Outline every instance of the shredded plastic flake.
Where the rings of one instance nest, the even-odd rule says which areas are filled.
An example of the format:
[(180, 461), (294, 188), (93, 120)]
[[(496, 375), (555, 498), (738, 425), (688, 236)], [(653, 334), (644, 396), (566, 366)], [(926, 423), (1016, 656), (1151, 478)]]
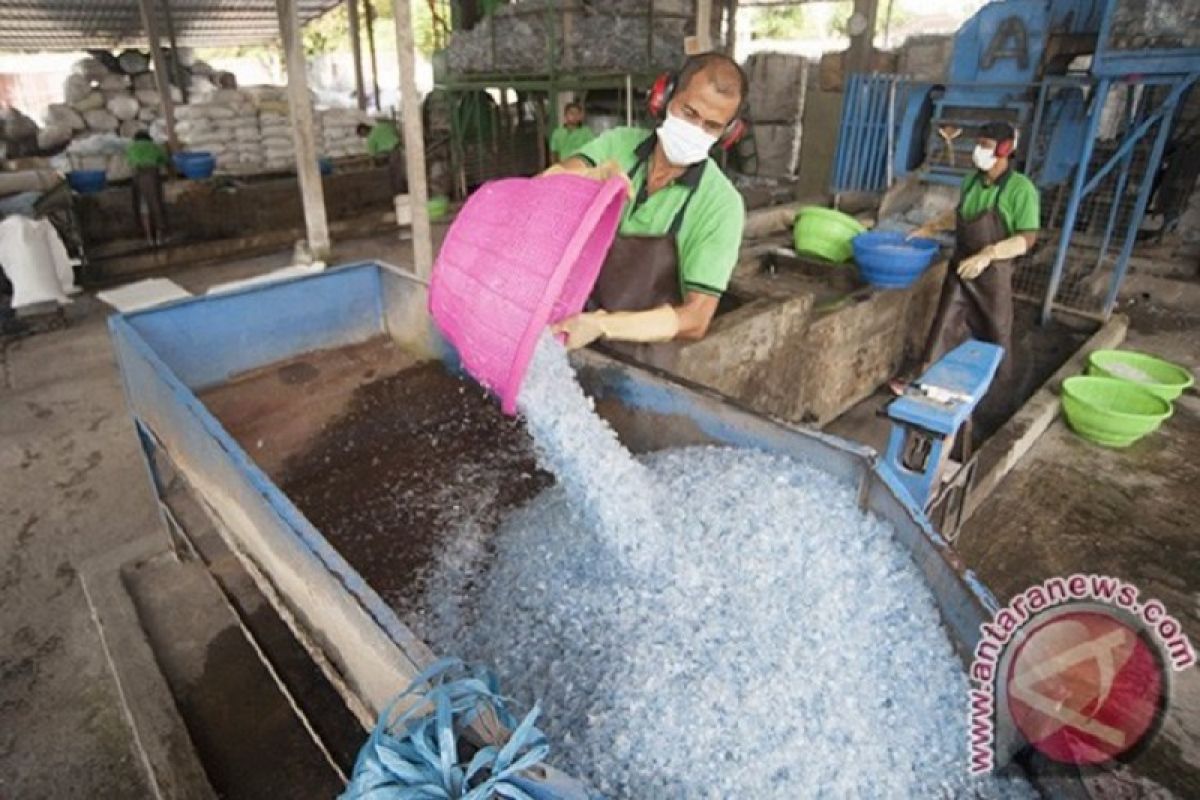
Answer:
[(638, 460), (625, 450), (579, 387), (562, 347), (547, 337), (535, 355), (519, 400), (541, 460), (559, 482), (508, 518), (486, 546), (477, 531), (465, 530), (463, 551), (427, 587), (426, 614), (414, 624), (435, 650), (493, 664), (506, 688), (527, 705), (540, 700), (554, 764), (612, 798), (979, 797), (1033, 796), (1022, 780), (967, 775), (967, 682), (929, 591), (888, 524), (859, 510), (851, 487), (805, 463), (761, 452), (705, 446), (665, 451)]

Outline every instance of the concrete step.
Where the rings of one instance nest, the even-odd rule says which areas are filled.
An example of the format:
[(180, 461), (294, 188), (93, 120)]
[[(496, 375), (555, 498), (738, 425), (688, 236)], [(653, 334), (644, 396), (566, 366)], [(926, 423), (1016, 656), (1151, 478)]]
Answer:
[[(260, 595), (245, 594), (238, 605), (202, 559), (181, 560), (170, 547), (167, 537), (157, 533), (85, 566), (81, 577), (139, 755), (157, 798), (263, 798), (279, 793), (296, 798), (328, 798), (339, 793), (364, 733), (327, 685), (320, 686), (320, 673), (294, 641), (279, 643), (287, 629)], [(238, 573), (236, 558), (216, 556), (229, 585), (253, 592), (252, 580)], [(295, 697), (318, 700), (320, 724), (314, 725)], [(319, 738), (318, 726), (338, 743), (331, 749)]]

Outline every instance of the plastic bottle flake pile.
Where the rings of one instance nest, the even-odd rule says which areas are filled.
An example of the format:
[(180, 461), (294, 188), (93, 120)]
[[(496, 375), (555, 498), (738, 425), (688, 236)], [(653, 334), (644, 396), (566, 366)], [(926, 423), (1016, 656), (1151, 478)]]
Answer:
[(480, 547), (477, 532), (466, 535), (472, 557), (461, 554), (427, 585), (426, 617), (415, 622), (435, 650), (493, 664), (507, 690), (526, 703), (540, 697), (554, 765), (587, 780), (608, 798), (900, 797), (1029, 796), (1027, 784), (994, 778), (975, 780), (967, 776), (967, 680), (940, 623), (932, 597), (888, 525), (858, 510), (852, 488), (800, 462), (759, 452), (707, 447), (666, 451), (638, 461), (625, 450), (582, 392), (560, 346), (547, 338), (536, 353), (519, 401), (543, 464), (559, 481), (505, 521), (488, 547)]

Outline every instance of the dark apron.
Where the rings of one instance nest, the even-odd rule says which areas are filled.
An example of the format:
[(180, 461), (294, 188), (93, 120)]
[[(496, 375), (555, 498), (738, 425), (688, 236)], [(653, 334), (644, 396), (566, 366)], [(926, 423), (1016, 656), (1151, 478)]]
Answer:
[(408, 190), (407, 170), (405, 153), (402, 147), (398, 146), (388, 153), (389, 180), (392, 196), (407, 194)]
[[(666, 234), (652, 235), (617, 236), (610, 248), (592, 292), (588, 308), (610, 311), (642, 311), (668, 304), (676, 307), (682, 303), (677, 238), (686, 211), (695, 193), (693, 188), (675, 216)], [(621, 354), (648, 365), (668, 369), (673, 366), (680, 345), (675, 342), (651, 343), (605, 342), (600, 347)], [(631, 182), (645, 160), (639, 160), (627, 174)]]
[(165, 234), (166, 224), (166, 215), (161, 176), (158, 167), (146, 167), (135, 168), (132, 178), (132, 188), (135, 217), (140, 220), (144, 214), (148, 217), (150, 228), (155, 235)]
[(971, 337), (1004, 347), (1004, 357), (986, 396), (977, 408), (977, 414), (985, 427), (1003, 421), (1013, 409), (1014, 401), (1012, 337), (1013, 313), (1012, 279), (1014, 260), (995, 260), (974, 280), (963, 280), (957, 273), (957, 264), (988, 246), (1011, 237), (997, 208), (1000, 198), (1011, 175), (1009, 170), (1000, 179), (995, 205), (968, 221), (963, 217), (961, 199), (957, 210), (955, 251), (944, 282), (933, 326), (926, 345), (923, 363), (928, 366)]

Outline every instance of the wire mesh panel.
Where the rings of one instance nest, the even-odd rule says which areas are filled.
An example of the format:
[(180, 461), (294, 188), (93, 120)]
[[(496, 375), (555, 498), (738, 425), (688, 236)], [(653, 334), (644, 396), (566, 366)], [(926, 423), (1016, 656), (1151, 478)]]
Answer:
[[(1039, 249), (1019, 262), (1014, 277), (1015, 293), (1042, 302), (1047, 309), (1055, 306), (1103, 316), (1108, 315), (1124, 275), (1161, 159), (1165, 131), (1172, 123), (1179, 94), (1177, 82), (1144, 83), (1130, 82), (1109, 87), (1105, 82), (1096, 88), (1089, 114), (1090, 129), (1095, 133), (1079, 187), (1075, 175), (1044, 190), (1041, 199), (1042, 234)], [(1056, 287), (1053, 281), (1055, 262), (1062, 264)], [(1070, 233), (1064, 240), (1063, 227), (1070, 224)]]
[(1106, 46), (1109, 51), (1128, 51), (1200, 48), (1200, 4), (1183, 0), (1115, 0)]

